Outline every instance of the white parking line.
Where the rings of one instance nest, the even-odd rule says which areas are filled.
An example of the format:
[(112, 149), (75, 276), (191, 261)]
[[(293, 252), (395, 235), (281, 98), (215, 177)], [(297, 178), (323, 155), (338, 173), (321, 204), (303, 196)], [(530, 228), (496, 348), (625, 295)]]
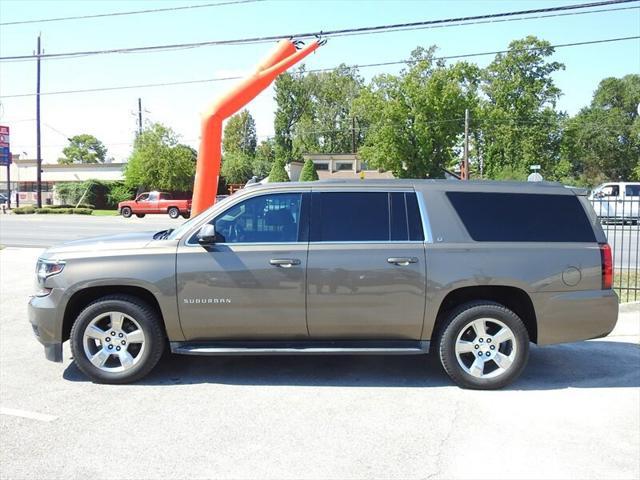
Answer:
[(15, 409), (0, 407), (0, 415), (6, 415), (19, 417), (42, 421), (46, 422), (50, 422), (58, 418), (51, 415)]

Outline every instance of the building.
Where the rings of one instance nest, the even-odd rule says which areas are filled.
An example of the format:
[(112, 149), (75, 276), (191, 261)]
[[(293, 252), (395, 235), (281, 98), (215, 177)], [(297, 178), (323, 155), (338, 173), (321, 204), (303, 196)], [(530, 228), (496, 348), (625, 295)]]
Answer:
[[(384, 179), (395, 178), (391, 172), (385, 172), (375, 169), (369, 169), (364, 161), (358, 158), (357, 154), (303, 154), (305, 161), (310, 158), (313, 162), (315, 166), (320, 180), (331, 179), (356, 179), (360, 178), (373, 179)], [(304, 164), (301, 162), (291, 162), (287, 167), (287, 171), (290, 177), (291, 181), (298, 181), (302, 168)]]
[[(76, 164), (65, 165), (61, 164), (42, 163), (42, 204), (55, 204), (57, 200), (54, 195), (55, 185), (60, 183), (85, 181), (90, 179), (104, 181), (124, 180), (123, 174), (126, 163)], [(20, 205), (36, 204), (37, 200), (37, 161), (33, 159), (19, 159), (19, 155), (13, 155), (10, 169), (11, 191), (11, 199), (12, 205), (16, 206), (16, 194)], [(7, 167), (0, 167), (0, 192), (7, 194)]]

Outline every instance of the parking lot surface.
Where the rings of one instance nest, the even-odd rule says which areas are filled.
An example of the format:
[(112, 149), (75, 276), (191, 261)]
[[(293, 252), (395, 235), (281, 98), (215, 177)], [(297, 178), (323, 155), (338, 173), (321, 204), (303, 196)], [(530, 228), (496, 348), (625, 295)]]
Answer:
[(626, 307), (613, 335), (605, 339), (532, 349), (529, 364), (520, 380), (506, 390), (491, 392), (467, 391), (454, 387), (432, 358), (418, 356), (364, 357), (185, 357), (166, 355), (148, 378), (134, 385), (114, 386), (91, 384), (72, 363), (66, 343), (63, 365), (45, 361), (42, 348), (32, 335), (26, 314), (27, 295), (32, 291), (34, 263), (41, 249), (8, 248), (0, 253), (0, 478), (94, 479), (111, 478), (349, 478), (555, 478), (636, 479), (640, 477), (640, 317), (638, 307)]

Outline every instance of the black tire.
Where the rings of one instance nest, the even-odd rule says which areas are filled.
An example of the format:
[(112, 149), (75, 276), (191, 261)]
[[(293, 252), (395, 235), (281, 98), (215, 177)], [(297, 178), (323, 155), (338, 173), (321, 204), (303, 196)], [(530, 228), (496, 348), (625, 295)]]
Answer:
[(182, 216), (185, 220), (186, 219), (190, 218), (190, 213), (183, 213)]
[(139, 218), (144, 218), (146, 214), (142, 214), (138, 213), (135, 215)]
[(176, 207), (170, 207), (168, 210), (168, 214), (172, 219), (176, 219), (180, 216), (180, 212), (178, 208)]
[[(451, 312), (440, 327), (435, 342), (436, 349), (440, 362), (448, 376), (459, 386), (463, 388), (489, 390), (501, 388), (511, 383), (520, 375), (527, 363), (529, 352), (529, 337), (526, 327), (520, 318), (512, 311), (500, 304), (488, 301), (478, 301), (465, 304)], [(473, 375), (460, 365), (456, 351), (456, 344), (459, 335), (475, 335), (474, 329), (469, 329), (470, 322), (478, 319), (488, 319), (487, 326), (487, 334), (490, 334), (489, 328), (497, 328), (501, 326), (490, 322), (496, 320), (507, 326), (513, 334), (514, 341), (505, 342), (505, 346), (498, 345), (498, 352), (505, 348), (508, 353), (510, 347), (515, 349), (514, 357), (509, 367), (495, 377), (483, 378)], [(482, 371), (490, 375), (492, 368), (499, 371), (498, 364), (492, 361), (492, 356)], [(477, 350), (461, 355), (462, 363), (474, 361)], [(486, 344), (474, 343), (482, 341), (476, 338), (472, 340), (474, 347), (486, 348)]]
[(121, 215), (125, 218), (130, 218), (132, 215), (132, 211), (130, 207), (123, 207), (121, 210)]
[[(75, 363), (82, 372), (95, 382), (111, 384), (122, 384), (134, 382), (146, 376), (155, 366), (161, 357), (165, 348), (165, 337), (160, 318), (157, 312), (144, 302), (135, 297), (127, 295), (109, 295), (92, 302), (82, 311), (75, 321), (71, 330), (70, 339), (71, 349)], [(133, 319), (137, 322), (144, 333), (144, 349), (138, 354), (142, 356), (139, 361), (127, 370), (120, 372), (107, 372), (94, 365), (86, 355), (83, 341), (85, 330), (95, 318), (106, 312), (120, 312)]]

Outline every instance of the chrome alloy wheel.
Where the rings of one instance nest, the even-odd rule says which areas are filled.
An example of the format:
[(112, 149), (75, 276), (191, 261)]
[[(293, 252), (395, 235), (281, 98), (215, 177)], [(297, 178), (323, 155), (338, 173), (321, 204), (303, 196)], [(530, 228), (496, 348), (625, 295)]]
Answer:
[(131, 317), (121, 312), (112, 311), (101, 314), (92, 319), (84, 331), (83, 338), (84, 353), (91, 363), (102, 371), (114, 373), (127, 371), (133, 367), (142, 359), (145, 349), (145, 334), (137, 321)]
[(464, 371), (477, 378), (495, 378), (505, 373), (512, 365), (518, 352), (515, 336), (511, 329), (499, 320), (492, 318), (479, 318), (470, 322), (462, 329), (457, 337), (455, 347), (456, 359)]

